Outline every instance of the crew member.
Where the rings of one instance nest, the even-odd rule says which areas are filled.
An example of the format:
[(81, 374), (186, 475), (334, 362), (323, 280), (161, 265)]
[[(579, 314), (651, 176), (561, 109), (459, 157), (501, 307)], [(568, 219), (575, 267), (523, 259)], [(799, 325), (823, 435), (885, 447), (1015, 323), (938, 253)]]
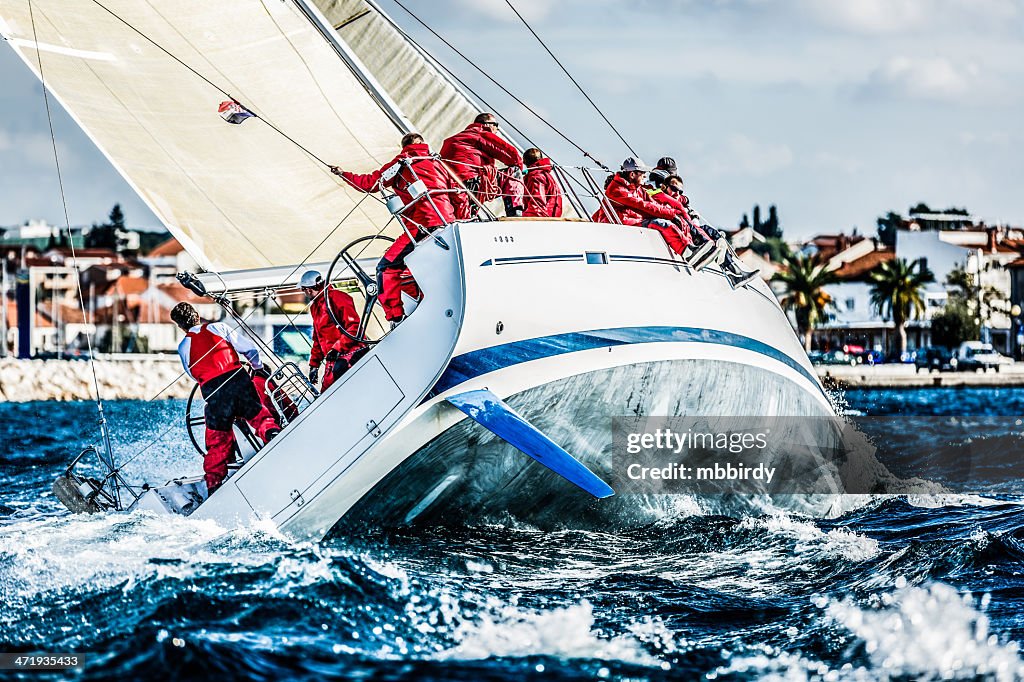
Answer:
[[(631, 156), (623, 162), (619, 171), (612, 176), (605, 189), (605, 197), (617, 214), (623, 225), (648, 227), (659, 231), (673, 250), (681, 254), (686, 244), (681, 230), (682, 220), (674, 208), (652, 200), (647, 194), (642, 184), (647, 171), (645, 167)], [(601, 208), (592, 217), (593, 222), (610, 222)]]
[[(391, 187), (407, 206), (399, 216), (415, 240), (439, 227), (455, 220), (451, 201), (452, 191), (457, 185), (442, 163), (431, 157), (430, 149), (419, 133), (410, 133), (401, 138), (402, 149), (394, 159), (370, 174), (355, 174), (332, 166), (331, 171), (345, 179), (352, 187), (368, 193)], [(420, 292), (405, 266), (404, 258), (411, 253), (415, 245), (404, 232), (386, 252), (377, 267), (377, 280), (380, 293), (380, 302), (384, 310), (386, 319), (396, 326), (405, 316), (401, 295), (403, 290), (413, 298), (419, 298)], [(422, 181), (428, 191), (413, 198), (408, 187), (417, 180)], [(387, 179), (381, 177), (398, 163), (402, 169)]]
[(255, 371), (263, 368), (259, 352), (253, 343), (226, 323), (204, 323), (193, 306), (184, 302), (176, 304), (170, 315), (172, 321), (185, 332), (185, 337), (179, 345), (178, 351), (186, 373), (199, 383), (201, 393), (205, 401), (205, 441), (207, 452), (204, 458), (204, 471), (208, 492), (212, 493), (221, 486), (228, 473), (228, 465), (235, 443), (232, 427), (235, 420), (240, 418), (247, 421), (261, 440), (268, 442), (281, 431), (261, 400), (253, 383), (238, 357), (243, 355)]
[(351, 295), (327, 285), (318, 271), (310, 270), (303, 274), (300, 280), (300, 286), (309, 303), (309, 311), (313, 321), (312, 334), (312, 345), (309, 361), (310, 370), (309, 379), (313, 385), (317, 385), (320, 366), (326, 357), (327, 364), (322, 380), (321, 392), (326, 391), (329, 386), (354, 363), (357, 351), (367, 349), (365, 345), (354, 340), (340, 330), (337, 323), (341, 323), (349, 334), (354, 335), (358, 332), (360, 318)]
[(684, 209), (684, 219), (690, 224), (698, 250), (710, 243), (714, 243), (715, 247), (708, 258), (694, 267), (700, 267), (712, 259), (721, 262), (723, 273), (734, 288), (742, 286), (754, 279), (759, 273), (759, 269), (749, 270), (743, 265), (722, 232), (703, 221), (698, 212), (690, 207), (690, 201), (683, 192), (683, 180), (677, 175), (671, 175), (662, 186), (669, 195), (677, 199)]
[[(445, 140), (439, 153), (456, 175), (480, 203), (485, 203), (502, 193), (509, 194), (499, 188), (496, 167), (496, 161), (516, 169), (522, 165), (522, 158), (517, 149), (498, 134), (499, 123), (492, 113), (482, 113), (464, 130)], [(477, 207), (463, 191), (453, 196), (456, 219), (467, 220), (477, 213)]]
[(551, 160), (542, 153), (540, 149), (530, 148), (523, 155), (524, 163), (528, 169), (525, 179), (525, 206), (524, 217), (561, 217), (563, 208), (563, 197), (561, 189), (554, 175)]
[(678, 175), (678, 170), (676, 162), (672, 157), (668, 157), (666, 156), (659, 159), (655, 166), (654, 170), (663, 171), (666, 177), (670, 175)]

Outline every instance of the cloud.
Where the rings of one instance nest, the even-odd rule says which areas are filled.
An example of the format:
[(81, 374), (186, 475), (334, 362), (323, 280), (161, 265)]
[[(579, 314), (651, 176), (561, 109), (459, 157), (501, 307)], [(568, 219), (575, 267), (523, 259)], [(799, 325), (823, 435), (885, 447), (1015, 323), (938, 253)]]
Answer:
[(851, 2), (844, 0), (796, 0), (794, 9), (804, 12), (824, 25), (846, 31), (874, 34), (897, 33), (923, 26), (931, 17), (935, 11), (935, 3), (922, 0), (856, 0)]
[(997, 29), (1005, 26), (1020, 16), (1021, 10), (1017, 2), (1012, 0), (794, 0), (797, 6), (824, 25), (854, 33), (876, 34), (925, 33), (942, 28), (961, 29), (967, 25)]
[(865, 164), (862, 160), (847, 154), (838, 154), (827, 151), (819, 151), (812, 156), (807, 164), (811, 169), (832, 172), (837, 172), (850, 175), (858, 174), (865, 169)]
[(0, 129), (0, 151), (5, 151), (10, 149), (12, 145), (10, 135), (4, 130)]
[[(504, 22), (520, 22), (504, 0), (457, 0), (457, 5), (465, 11), (469, 11), (484, 15), (489, 18)], [(512, 4), (515, 8), (528, 22), (532, 23), (541, 21), (548, 17), (555, 4), (547, 0), (513, 0)]]
[(889, 59), (870, 73), (867, 80), (858, 90), (861, 96), (871, 98), (916, 99), (943, 101), (955, 101), (963, 99), (971, 91), (979, 76), (979, 68), (974, 64), (957, 65), (942, 57), (924, 58), (914, 58), (903, 56), (897, 56)]
[(967, 146), (978, 145), (1004, 148), (1016, 143), (1015, 136), (1003, 131), (988, 131), (980, 133), (970, 131), (960, 132), (957, 138), (962, 145)]
[(726, 175), (764, 176), (791, 166), (795, 156), (788, 145), (757, 141), (745, 135), (736, 133), (728, 136), (724, 145), (714, 151), (707, 164), (710, 173), (717, 176)]
[(798, 26), (819, 30), (825, 29), (838, 33), (869, 35), (926, 34), (939, 29), (962, 30), (968, 28), (1001, 32), (1019, 30), (1016, 23), (1024, 12), (1019, 0), (771, 0), (715, 0), (637, 0), (637, 6), (650, 11), (663, 12), (667, 6), (692, 17), (702, 16), (734, 23), (744, 27), (755, 25), (759, 27), (771, 26), (791, 32)]

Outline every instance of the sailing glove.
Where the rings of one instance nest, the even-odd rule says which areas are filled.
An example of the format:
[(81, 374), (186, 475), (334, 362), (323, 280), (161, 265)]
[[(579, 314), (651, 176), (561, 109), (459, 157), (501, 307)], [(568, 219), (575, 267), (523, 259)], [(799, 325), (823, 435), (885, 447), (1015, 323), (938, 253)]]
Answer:
[(318, 367), (311, 367), (309, 373), (309, 382), (315, 386), (318, 382)]

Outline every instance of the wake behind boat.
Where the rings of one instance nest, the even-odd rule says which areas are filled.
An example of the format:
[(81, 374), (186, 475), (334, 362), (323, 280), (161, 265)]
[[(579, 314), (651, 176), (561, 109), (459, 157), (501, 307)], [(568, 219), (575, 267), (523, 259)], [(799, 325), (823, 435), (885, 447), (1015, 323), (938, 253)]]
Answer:
[[(610, 220), (497, 218), (484, 206), (475, 220), (455, 220), (419, 240), (406, 262), (424, 296), (395, 330), (370, 339), (370, 350), (319, 397), (300, 371), (262, 344), (283, 429), (273, 441), (243, 449), (241, 465), (210, 495), (200, 476), (140, 487), (123, 480), (114, 452), (97, 448), (106, 478), (94, 481), (72, 468), (58, 482), (57, 493), (75, 510), (136, 509), (213, 519), (228, 527), (263, 517), (294, 537), (320, 539), (339, 523), (387, 525), (508, 515), (542, 526), (628, 526), (649, 522), (658, 508), (673, 502), (664, 495), (612, 495), (612, 419), (684, 415), (830, 417), (835, 414), (780, 306), (764, 281), (738, 282), (718, 263), (699, 270), (670, 249), (656, 230), (618, 224), (613, 209), (601, 203)], [(330, 175), (326, 157), (349, 168), (374, 168), (390, 159), (396, 137), (415, 129), (431, 140), (445, 139), (481, 108), (371, 2), (325, 3), (331, 18), (304, 0), (248, 7), (231, 3), (179, 2), (163, 13), (129, 2), (0, 0), (3, 35), (207, 272), (182, 280), (224, 306), (227, 316), (245, 332), (245, 318), (233, 312), (232, 297), (294, 290), (304, 269), (334, 260), (327, 282), (361, 285), (367, 303), (363, 326), (370, 328), (376, 290), (365, 259), (379, 254), (377, 235), (401, 233), (394, 218), (412, 205), (362, 194)], [(588, 169), (559, 170), (572, 215), (586, 215), (601, 191)], [(831, 509), (834, 498), (807, 496), (793, 503), (807, 511)], [(827, 428), (810, 439), (829, 445), (838, 436)]]

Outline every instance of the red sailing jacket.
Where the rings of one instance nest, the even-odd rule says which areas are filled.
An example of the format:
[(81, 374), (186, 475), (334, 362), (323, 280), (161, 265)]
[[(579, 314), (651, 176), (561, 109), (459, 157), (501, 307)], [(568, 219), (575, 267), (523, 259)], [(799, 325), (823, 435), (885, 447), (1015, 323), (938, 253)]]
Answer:
[[(508, 166), (522, 166), (522, 158), (517, 149), (498, 135), (487, 130), (483, 124), (473, 123), (461, 132), (445, 140), (440, 151), (440, 156), (447, 161), (456, 175), (463, 181), (485, 175), (484, 167), (494, 167), (496, 160)], [(493, 168), (486, 173), (487, 177), (494, 178)]]
[[(624, 225), (638, 226), (642, 224), (645, 219), (655, 219), (659, 218), (670, 220), (676, 215), (676, 211), (667, 206), (650, 199), (642, 186), (632, 185), (620, 175), (615, 174), (605, 190), (605, 194)], [(609, 222), (600, 207), (592, 217), (592, 222)]]
[[(341, 332), (336, 325), (329, 312), (323, 295), (318, 295), (310, 305), (310, 313), (313, 319), (312, 347), (309, 360), (310, 368), (318, 367), (329, 350), (334, 349), (342, 353), (352, 350), (361, 345)], [(329, 286), (327, 290), (331, 305), (338, 319), (349, 333), (353, 334), (357, 332), (360, 320), (352, 297), (346, 293)]]
[[(404, 147), (394, 159), (372, 173), (366, 174), (357, 174), (346, 171), (342, 171), (342, 177), (357, 189), (367, 193), (379, 191), (383, 188), (392, 188), (407, 206), (413, 200), (407, 188), (418, 177), (429, 190), (448, 190), (457, 187), (450, 175), (440, 163), (433, 159), (421, 158), (409, 163), (416, 176), (406, 167), (399, 174), (387, 181), (381, 179), (382, 173), (404, 158), (418, 157), (430, 157), (430, 152), (428, 144), (412, 144)], [(424, 195), (401, 214), (404, 221), (414, 236), (418, 236), (417, 227), (434, 227), (455, 221), (451, 202), (448, 194), (432, 194), (428, 197)]]
[(196, 381), (201, 385), (216, 377), (241, 367), (238, 354), (229, 342), (223, 337), (212, 332), (208, 329), (209, 323), (204, 323), (200, 327), (198, 332), (189, 331), (184, 335), (189, 342), (188, 351), (188, 370)]
[(524, 217), (561, 217), (563, 208), (562, 204), (563, 198), (561, 190), (554, 176), (550, 158), (541, 158), (530, 168), (525, 178), (525, 204)]

